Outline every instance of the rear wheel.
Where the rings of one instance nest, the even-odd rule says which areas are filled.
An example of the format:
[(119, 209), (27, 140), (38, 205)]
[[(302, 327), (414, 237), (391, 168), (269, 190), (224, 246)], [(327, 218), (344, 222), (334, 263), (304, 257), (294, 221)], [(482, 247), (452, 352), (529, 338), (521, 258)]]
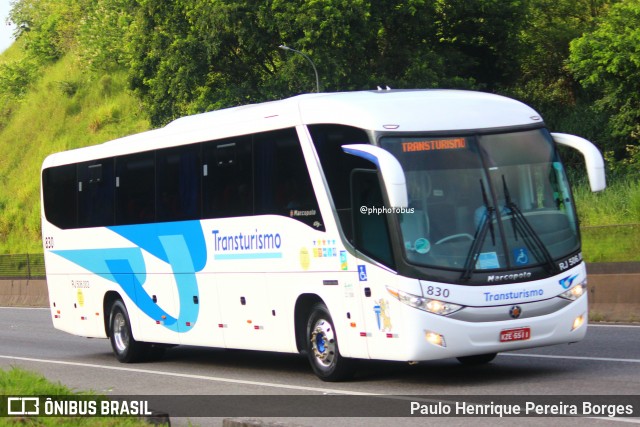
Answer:
[(142, 360), (148, 355), (149, 344), (136, 341), (132, 334), (130, 321), (127, 310), (124, 304), (121, 300), (116, 300), (111, 307), (109, 325), (110, 340), (113, 351), (116, 357), (120, 362), (127, 363), (137, 362)]
[(465, 365), (479, 365), (486, 364), (492, 361), (497, 355), (497, 353), (488, 353), (490, 354), (485, 354), (469, 356), (459, 357), (457, 359), (459, 362)]
[(338, 341), (332, 319), (325, 305), (320, 302), (312, 307), (307, 324), (306, 345), (307, 353), (312, 369), (317, 376), (324, 381), (334, 382), (348, 379), (352, 377), (354, 373), (354, 360), (342, 357), (339, 352)]

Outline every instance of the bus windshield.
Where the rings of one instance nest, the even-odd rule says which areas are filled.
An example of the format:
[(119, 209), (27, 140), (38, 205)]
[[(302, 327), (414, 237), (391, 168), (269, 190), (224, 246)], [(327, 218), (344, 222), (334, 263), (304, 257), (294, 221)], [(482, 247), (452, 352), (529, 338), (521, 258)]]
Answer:
[(380, 141), (381, 146), (395, 155), (404, 169), (409, 200), (409, 210), (398, 215), (406, 260), (412, 264), (433, 268), (442, 268), (461, 271), (461, 279), (467, 278), (473, 271), (518, 269), (545, 265), (552, 273), (555, 268), (554, 260), (567, 256), (579, 250), (579, 238), (574, 205), (565, 173), (550, 135), (544, 128), (507, 133), (433, 137), (409, 136), (383, 136)]

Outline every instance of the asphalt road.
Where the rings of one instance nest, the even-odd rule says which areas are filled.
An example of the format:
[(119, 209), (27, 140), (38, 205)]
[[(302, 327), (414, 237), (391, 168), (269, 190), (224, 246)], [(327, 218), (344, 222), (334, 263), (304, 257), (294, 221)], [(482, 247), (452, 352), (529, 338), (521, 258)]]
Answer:
[[(324, 383), (313, 375), (305, 359), (298, 355), (184, 347), (171, 348), (161, 361), (141, 364), (121, 364), (112, 356), (109, 341), (76, 337), (53, 329), (47, 309), (0, 308), (0, 369), (16, 366), (39, 372), (51, 380), (60, 382), (76, 390), (92, 390), (110, 395), (234, 396), (239, 395), (262, 396), (283, 396), (294, 404), (310, 403), (285, 397), (295, 395), (310, 399), (327, 395), (347, 396), (400, 395), (434, 396), (435, 401), (445, 400), (448, 395), (463, 395), (472, 400), (488, 396), (575, 396), (611, 396), (640, 395), (640, 326), (610, 325), (591, 325), (586, 339), (579, 343), (501, 354), (489, 365), (474, 367), (463, 366), (452, 360), (426, 362), (411, 366), (402, 363), (364, 362), (359, 373), (353, 381), (345, 383)], [(297, 408), (290, 412), (264, 420), (311, 426), (321, 425), (344, 426), (484, 425), (498, 424), (575, 426), (596, 425), (614, 426), (623, 423), (640, 424), (640, 418), (610, 418), (606, 416), (539, 418), (416, 418), (349, 417), (329, 418), (304, 416), (305, 408)], [(222, 418), (171, 418), (172, 425), (222, 425)], [(379, 409), (388, 402), (381, 398), (374, 409)]]

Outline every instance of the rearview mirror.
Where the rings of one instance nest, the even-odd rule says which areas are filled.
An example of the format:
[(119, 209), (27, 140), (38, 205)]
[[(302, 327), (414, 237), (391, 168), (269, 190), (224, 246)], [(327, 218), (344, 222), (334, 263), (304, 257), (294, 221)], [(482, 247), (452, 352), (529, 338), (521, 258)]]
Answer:
[(573, 135), (561, 133), (550, 133), (556, 143), (570, 147), (581, 152), (585, 159), (586, 166), (590, 185), (592, 192), (603, 191), (606, 187), (606, 181), (604, 163), (603, 157), (597, 147), (589, 141), (583, 138)]
[(391, 208), (408, 208), (408, 198), (405, 175), (402, 167), (397, 159), (389, 152), (377, 146), (366, 144), (350, 144), (342, 147), (344, 152), (363, 158), (372, 162), (376, 165), (382, 177), (384, 188), (389, 200)]

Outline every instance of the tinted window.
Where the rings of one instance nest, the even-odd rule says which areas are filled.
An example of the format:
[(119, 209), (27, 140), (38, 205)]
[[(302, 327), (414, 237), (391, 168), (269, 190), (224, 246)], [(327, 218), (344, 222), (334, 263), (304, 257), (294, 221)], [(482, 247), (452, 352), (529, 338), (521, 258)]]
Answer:
[(369, 144), (369, 136), (361, 129), (339, 125), (311, 125), (309, 129), (325, 175), (334, 204), (338, 214), (341, 226), (346, 237), (353, 242), (352, 221), (352, 200), (349, 183), (352, 171), (358, 169), (371, 169), (376, 167), (370, 162), (357, 156), (348, 154), (343, 151), (342, 146), (350, 144)]
[(257, 214), (272, 214), (290, 217), (320, 230), (324, 227), (307, 168), (295, 130), (287, 129), (165, 149), (82, 163), (75, 165), (47, 169), (43, 173), (45, 212), (50, 221), (63, 228), (104, 226), (142, 223), (246, 216)]
[(116, 201), (116, 224), (127, 224), (146, 223), (155, 221), (155, 195), (154, 152), (147, 152), (116, 158)]
[(253, 193), (252, 150), (251, 137), (247, 136), (204, 143), (204, 163), (203, 167), (204, 195), (204, 218), (215, 218), (235, 216), (245, 216), (253, 214)]
[(101, 160), (78, 164), (78, 227), (90, 227), (114, 225), (114, 205), (115, 201), (114, 186), (113, 159), (105, 159)]
[(256, 135), (254, 143), (255, 161), (256, 214), (273, 214), (291, 217), (317, 229), (324, 230), (324, 226), (302, 151), (294, 128), (280, 131), (265, 133)]
[(158, 221), (173, 221), (197, 219), (200, 215), (200, 181), (200, 145), (191, 145), (156, 151), (156, 191), (157, 199), (156, 204)]
[(47, 220), (58, 227), (64, 229), (76, 227), (77, 218), (76, 193), (77, 195), (76, 170), (76, 164), (44, 169), (42, 178), (44, 210)]

